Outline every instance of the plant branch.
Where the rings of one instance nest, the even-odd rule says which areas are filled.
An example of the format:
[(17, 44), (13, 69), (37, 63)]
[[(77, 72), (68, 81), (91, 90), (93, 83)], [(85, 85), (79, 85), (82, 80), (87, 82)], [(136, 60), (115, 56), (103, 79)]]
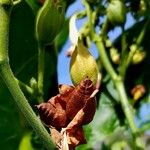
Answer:
[[(103, 30), (104, 28), (104, 32), (102, 29), (101, 34), (102, 32), (101, 36), (99, 36), (95, 33), (94, 37), (93, 41), (94, 40), (99, 51), (101, 57), (100, 57), (103, 64), (106, 70), (112, 79), (120, 98), (120, 102), (125, 115), (131, 130), (134, 138), (135, 140), (136, 146), (144, 150), (145, 147), (143, 142), (139, 134), (139, 131), (134, 121), (134, 116), (132, 108), (130, 104), (129, 103), (126, 93), (122, 78), (122, 76), (118, 75), (115, 71), (107, 55), (103, 40), (104, 40), (102, 36), (105, 36), (106, 34), (105, 32), (107, 31), (106, 27), (102, 27)], [(104, 25), (108, 24), (106, 23), (108, 22), (104, 22)]]
[(22, 92), (17, 83), (9, 65), (7, 61), (2, 64), (1, 62), (0, 69), (0, 73), (2, 78), (5, 82), (10, 92), (19, 108), (27, 120), (28, 122), (32, 127), (41, 139), (41, 142), (42, 140), (44, 144), (47, 149), (53, 149), (54, 147), (52, 141), (50, 140), (50, 136), (42, 124), (39, 118), (36, 116), (28, 102)]
[[(136, 40), (135, 44), (131, 45), (129, 53), (127, 54), (125, 50), (125, 47), (127, 47), (126, 41), (127, 40), (123, 39), (122, 47), (122, 51), (123, 53), (122, 57), (125, 57), (123, 60), (122, 64), (120, 66), (120, 74), (123, 78), (124, 79), (126, 72), (126, 71), (132, 60), (134, 54), (138, 48), (141, 44), (145, 35), (147, 26), (148, 26), (149, 22), (149, 20), (148, 20), (143, 27), (137, 39)], [(124, 38), (125, 35), (123, 33), (123, 38)]]
[(93, 18), (92, 13), (91, 7), (90, 6), (86, 0), (83, 0), (83, 3), (86, 9), (86, 11), (88, 19), (88, 23), (90, 31), (90, 36), (93, 37), (94, 35), (94, 29), (93, 25), (94, 21), (95, 18)]
[(17, 84), (19, 85), (22, 91), (26, 92), (31, 95), (35, 94), (34, 93), (33, 89), (32, 88), (21, 81), (17, 79), (16, 80)]
[[(50, 136), (42, 124), (40, 120), (36, 115), (29, 104), (25, 97), (16, 81), (9, 64), (8, 57), (8, 41), (9, 25), (10, 13), (10, 9), (5, 9), (2, 4), (1, 2), (0, 5), (0, 74), (2, 78), (5, 82), (10, 92), (13, 97), (15, 102), (18, 106), (20, 110), (27, 120), (28, 122), (33, 128), (39, 137), (40, 137), (44, 144), (47, 149), (54, 149), (53, 143), (50, 138)], [(7, 0), (8, 4), (9, 5), (10, 5), (10, 1)], [(6, 1), (5, 2), (6, 4)]]
[(133, 110), (131, 106), (128, 101), (127, 95), (126, 94), (124, 85), (122, 81), (121, 80), (119, 81), (114, 82), (116, 86), (116, 88), (120, 97), (121, 104), (124, 111), (126, 117), (130, 126), (132, 133), (136, 144), (136, 148), (137, 147), (143, 150), (145, 149), (145, 146), (139, 134), (140, 133), (138, 128), (136, 126), (134, 121)]
[(113, 80), (115, 80), (119, 77), (118, 76), (114, 69), (113, 70), (113, 66), (112, 66), (108, 57), (105, 51), (105, 48), (103, 42), (102, 37), (99, 37), (99, 36), (95, 34), (95, 35), (94, 39), (97, 47), (99, 51), (101, 57), (100, 58), (106, 70)]
[(142, 42), (146, 32), (147, 27), (150, 21), (149, 19), (148, 22), (147, 20), (143, 28), (142, 29), (142, 30), (139, 35), (136, 41), (137, 46), (141, 46), (140, 45)]

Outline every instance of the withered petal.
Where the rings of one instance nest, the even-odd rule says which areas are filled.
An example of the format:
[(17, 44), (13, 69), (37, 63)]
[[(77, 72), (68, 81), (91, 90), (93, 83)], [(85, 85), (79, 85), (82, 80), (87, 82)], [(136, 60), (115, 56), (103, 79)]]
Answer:
[(66, 112), (64, 108), (65, 108), (65, 106), (64, 102), (60, 101), (59, 98), (60, 97), (54, 96), (56, 97), (52, 97), (51, 100), (50, 99), (47, 103), (43, 103), (39, 105), (37, 105), (37, 106), (40, 116), (41, 119), (46, 125), (55, 127), (55, 128), (59, 129), (66, 126), (68, 121), (67, 120)]
[(85, 135), (84, 137), (84, 132), (82, 126), (76, 126), (78, 127), (74, 127), (66, 130), (67, 136), (67, 138), (68, 144), (72, 146), (73, 147), (75, 147), (81, 144), (85, 144), (86, 142)]

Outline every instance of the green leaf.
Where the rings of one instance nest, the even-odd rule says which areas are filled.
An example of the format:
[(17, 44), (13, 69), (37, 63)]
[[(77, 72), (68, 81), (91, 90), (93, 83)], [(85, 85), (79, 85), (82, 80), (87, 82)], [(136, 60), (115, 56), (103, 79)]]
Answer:
[[(97, 136), (97, 139), (103, 139), (108, 135), (112, 134), (117, 127), (119, 126), (119, 122), (115, 109), (115, 105), (111, 102), (111, 98), (110, 100), (104, 93), (102, 93), (100, 99), (100, 101), (99, 106), (93, 121), (92, 124), (92, 128), (94, 129), (93, 132), (95, 136), (95, 139)], [(97, 132), (98, 131), (100, 132)]]

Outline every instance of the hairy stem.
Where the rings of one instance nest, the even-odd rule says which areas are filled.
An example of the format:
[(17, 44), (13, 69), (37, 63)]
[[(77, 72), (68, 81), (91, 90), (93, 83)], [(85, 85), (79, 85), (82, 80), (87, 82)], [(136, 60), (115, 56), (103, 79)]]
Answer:
[(42, 140), (44, 144), (47, 149), (53, 149), (53, 144), (51, 140), (50, 141), (50, 136), (42, 124), (39, 118), (36, 116), (28, 102), (22, 92), (17, 83), (9, 65), (7, 61), (2, 64), (1, 62), (0, 69), (0, 73), (2, 78), (5, 82), (10, 92), (19, 108), (27, 120), (29, 124), (30, 124), (41, 139)]
[[(3, 5), (2, 0), (0, 3), (0, 74), (2, 78), (6, 84), (10, 92), (13, 97), (15, 102), (18, 106), (20, 110), (27, 120), (28, 122), (32, 127), (43, 142), (46, 148), (50, 150), (50, 149), (54, 149), (53, 143), (50, 139), (50, 136), (44, 127), (41, 122), (32, 109), (21, 90), (14, 76), (9, 64), (8, 57), (8, 38), (9, 28), (10, 10), (12, 9), (7, 9), (11, 7), (11, 6), (4, 8)], [(6, 1), (5, 0), (5, 6), (11, 4), (8, 0)], [(6, 4), (6, 2), (7, 2), (9, 3), (7, 4)]]

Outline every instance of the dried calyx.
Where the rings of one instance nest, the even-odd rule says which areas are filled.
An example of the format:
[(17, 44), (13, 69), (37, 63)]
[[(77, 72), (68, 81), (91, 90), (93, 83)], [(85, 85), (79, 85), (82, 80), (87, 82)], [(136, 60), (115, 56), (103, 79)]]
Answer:
[(95, 114), (96, 106), (95, 96), (98, 91), (99, 90), (96, 90), (91, 80), (87, 77), (85, 79), (80, 82), (80, 84), (75, 87), (74, 86), (62, 85), (59, 86), (60, 92), (59, 94), (53, 97), (46, 103), (42, 103), (39, 105), (37, 105), (39, 112), (41, 120), (51, 129), (51, 134), (59, 149), (65, 149), (64, 147), (68, 146), (68, 150), (70, 148), (74, 148), (78, 145), (82, 144), (86, 142), (84, 135), (84, 132), (82, 126), (89, 123), (93, 120), (94, 114)]

